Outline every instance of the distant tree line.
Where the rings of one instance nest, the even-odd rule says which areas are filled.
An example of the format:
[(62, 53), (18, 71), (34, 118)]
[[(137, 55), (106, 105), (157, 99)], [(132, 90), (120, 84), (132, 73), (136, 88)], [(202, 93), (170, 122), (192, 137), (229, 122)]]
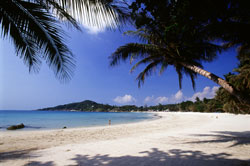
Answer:
[(163, 105), (161, 104), (154, 106), (147, 107), (147, 110), (160, 111), (166, 111), (166, 110), (170, 111), (174, 111), (191, 112), (224, 112), (222, 108), (223, 105), (219, 102), (214, 99), (209, 99), (203, 98), (205, 99), (201, 100), (197, 97), (195, 102), (191, 101), (184, 101), (180, 103), (176, 104), (169, 104)]

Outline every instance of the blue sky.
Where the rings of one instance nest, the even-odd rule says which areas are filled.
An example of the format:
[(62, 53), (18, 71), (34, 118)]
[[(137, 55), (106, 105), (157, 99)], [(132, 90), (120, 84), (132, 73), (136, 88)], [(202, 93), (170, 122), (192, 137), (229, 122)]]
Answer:
[[(53, 71), (49, 69), (45, 62), (42, 63), (41, 69), (38, 74), (28, 72), (28, 69), (20, 58), (15, 56), (14, 48), (9, 40), (0, 40), (0, 109), (16, 110), (35, 109), (69, 103), (73, 102), (77, 102), (89, 99), (100, 103), (116, 105), (132, 104), (139, 105), (154, 105), (160, 103), (164, 104), (171, 103), (176, 103), (183, 100), (192, 100), (197, 96), (201, 98), (205, 97), (209, 98), (213, 97), (218, 85), (200, 75), (196, 81), (196, 91), (193, 90), (190, 79), (185, 76), (183, 80), (183, 88), (179, 92), (178, 78), (176, 73), (171, 67), (165, 72), (160, 77), (158, 73), (147, 78), (144, 85), (139, 89), (135, 79), (141, 68), (132, 73), (128, 72), (132, 66), (128, 63), (122, 63), (116, 67), (109, 67), (109, 60), (108, 58), (115, 49), (124, 44), (136, 41), (134, 38), (124, 36), (120, 31), (103, 31), (98, 33), (86, 30), (80, 32), (73, 30), (67, 30), (67, 34), (71, 37), (66, 40), (68, 45), (76, 57), (76, 66), (72, 80), (68, 83), (64, 84), (60, 83), (55, 77)], [(204, 69), (214, 73), (221, 77), (237, 66), (236, 54), (234, 50), (230, 50), (221, 55), (212, 63), (204, 64)]]

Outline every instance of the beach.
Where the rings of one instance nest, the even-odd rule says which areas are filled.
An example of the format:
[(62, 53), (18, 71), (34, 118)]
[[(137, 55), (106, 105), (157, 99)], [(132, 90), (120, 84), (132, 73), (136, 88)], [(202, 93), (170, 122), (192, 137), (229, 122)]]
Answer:
[(205, 166), (229, 165), (250, 166), (250, 115), (237, 115), (225, 113), (191, 113), (169, 112), (154, 113), (160, 118), (152, 120), (135, 123), (97, 127), (66, 129), (35, 131), (20, 131), (0, 132), (0, 166), (38, 165), (49, 166), (64, 165), (71, 166), (75, 165), (116, 166), (180, 166), (184, 165)]

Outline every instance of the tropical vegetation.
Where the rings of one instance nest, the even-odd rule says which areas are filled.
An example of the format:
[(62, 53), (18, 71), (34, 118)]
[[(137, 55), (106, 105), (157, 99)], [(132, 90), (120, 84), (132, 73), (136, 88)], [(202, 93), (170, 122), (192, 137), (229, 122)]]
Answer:
[[(138, 75), (139, 87), (144, 81), (146, 76), (151, 74), (159, 68), (161, 73), (169, 66), (173, 66), (178, 74), (180, 89), (183, 76), (185, 74), (190, 77), (194, 88), (195, 88), (195, 79), (198, 74), (204, 76), (218, 84), (237, 99), (238, 102), (250, 105), (250, 94), (242, 91), (229, 82), (203, 69), (202, 62), (211, 62), (217, 57), (219, 53), (230, 48), (239, 48), (238, 55), (240, 59), (242, 55), (249, 56), (250, 46), (249, 38), (250, 34), (248, 30), (250, 26), (250, 11), (246, 1), (230, 0), (221, 1), (209, 0), (200, 1), (196, 0), (177, 0), (163, 1), (137, 0), (130, 5), (132, 11), (131, 15), (135, 23), (137, 30), (128, 32), (125, 34), (133, 35), (140, 39), (142, 43), (129, 43), (118, 48), (111, 56), (111, 65), (116, 65), (121, 60), (130, 60), (131, 64), (135, 59), (138, 62), (132, 67), (131, 72), (140, 65), (146, 65), (145, 69)], [(250, 75), (245, 75), (244, 79), (248, 80)]]
[[(242, 53), (238, 56), (240, 63), (238, 66), (238, 68), (234, 69), (234, 73), (229, 73), (225, 76), (227, 81), (232, 85), (239, 91), (247, 98), (250, 99), (249, 94), (250, 96), (250, 59), (249, 52), (244, 52), (246, 53)], [(216, 95), (214, 99), (215, 100), (221, 103), (223, 103), (223, 108), (222, 106), (223, 111), (227, 112), (236, 113), (250, 113), (250, 105), (240, 102), (236, 98), (225, 91), (224, 89), (220, 88)]]

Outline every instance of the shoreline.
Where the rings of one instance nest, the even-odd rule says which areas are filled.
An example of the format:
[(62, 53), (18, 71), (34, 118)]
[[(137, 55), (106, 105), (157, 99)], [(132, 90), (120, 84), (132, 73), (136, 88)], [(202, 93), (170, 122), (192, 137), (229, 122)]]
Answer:
[[(48, 132), (48, 133), (52, 132), (69, 131), (71, 132), (76, 131), (86, 130), (97, 129), (102, 129), (116, 127), (121, 127), (125, 125), (127, 126), (137, 124), (146, 123), (158, 120), (162, 118), (164, 118), (156, 113), (158, 112), (147, 112), (150, 113), (155, 113), (155, 114), (151, 116), (155, 117), (156, 115), (156, 118), (142, 120), (140, 121), (124, 123), (115, 124), (107, 125), (87, 126), (66, 128), (66, 129), (61, 128), (59, 129), (50, 129), (26, 130), (19, 129), (15, 130), (0, 130), (0, 135), (1, 137), (1, 133), (6, 133), (12, 135), (18, 134), (19, 133), (23, 134), (36, 133), (41, 133)], [(1, 149), (0, 151), (1, 153)]]
[[(0, 161), (5, 165), (23, 165), (28, 164), (32, 165), (44, 164), (51, 161), (55, 165), (102, 165), (106, 162), (110, 165), (135, 165), (143, 163), (146, 165), (164, 165), (164, 162), (158, 158), (160, 154), (164, 154), (162, 158), (167, 161), (171, 161), (169, 165), (189, 165), (193, 161), (188, 158), (196, 160), (201, 165), (228, 165), (237, 163), (250, 164), (250, 115), (237, 115), (225, 113), (212, 113), (168, 112), (152, 112), (157, 114), (161, 118), (139, 122), (126, 124), (120, 124), (108, 126), (82, 128), (66, 129), (30, 131), (0, 132)], [(98, 156), (103, 156), (103, 163), (99, 163)], [(204, 156), (200, 159), (198, 156)], [(208, 164), (202, 162), (204, 161), (208, 162)], [(77, 158), (77, 161), (72, 159)], [(82, 156), (82, 158), (77, 157)]]
[[(0, 135), (2, 131), (3, 132), (26, 132), (45, 131), (52, 131), (63, 130), (80, 129), (85, 129), (103, 127), (113, 126), (122, 125), (138, 123), (150, 121), (156, 120), (162, 118), (162, 117), (157, 114), (159, 112), (139, 112), (140, 113), (145, 113), (152, 114), (150, 119), (145, 119), (133, 122), (125, 122), (112, 124), (112, 120), (111, 123), (111, 125), (107, 124), (103, 125), (100, 124), (92, 126), (85, 126), (73, 127), (69, 127), (69, 129), (66, 125), (67, 128), (49, 128), (33, 129), (28, 129), (26, 128), (14, 130), (8, 130), (5, 128), (0, 128)], [(137, 112), (133, 112), (133, 113), (137, 113)]]
[[(26, 139), (31, 140), (34, 138), (38, 138), (36, 137), (42, 138), (48, 135), (51, 137), (58, 136), (62, 136), (58, 134), (66, 133), (71, 134), (69, 133), (86, 132), (90, 131), (91, 133), (95, 132), (99, 132), (103, 130), (107, 130), (118, 129), (122, 128), (125, 126), (132, 128), (133, 128), (133, 126), (145, 124), (154, 122), (164, 117), (158, 115), (162, 113), (158, 113), (154, 112), (147, 112), (150, 113), (155, 113), (151, 116), (157, 116), (157, 118), (148, 119), (140, 121), (134, 122), (117, 124), (100, 126), (80, 127), (61, 129), (55, 129), (35, 130), (13, 130), (15, 131), (10, 130), (0, 131), (0, 152), (6, 152), (6, 150), (10, 151), (11, 150), (27, 150), (32, 149), (30, 150), (36, 149), (34, 150), (41, 149), (45, 149), (47, 148), (61, 145), (63, 143), (55, 141), (44, 146), (44, 145), (39, 147), (39, 145), (37, 146), (30, 146), (32, 147), (27, 146), (17, 146), (23, 144), (25, 145)], [(13, 138), (13, 141), (7, 141), (10, 142), (15, 142), (19, 141), (19, 143), (15, 146), (11, 146), (6, 149), (1, 149), (1, 145), (6, 144), (1, 141), (2, 140), (4, 140), (4, 137), (9, 137)], [(31, 137), (22, 138), (20, 142), (18, 137), (22, 137), (24, 135), (31, 135)], [(36, 135), (33, 138), (32, 135)], [(69, 144), (68, 140), (66, 143)]]
[[(27, 127), (21, 128), (23, 129), (11, 130), (7, 130), (7, 128), (6, 126), (1, 128), (1, 125), (0, 128), (0, 133), (3, 132), (18, 132), (35, 131), (52, 131), (59, 130), (63, 129), (63, 130), (76, 129), (98, 127), (102, 127), (109, 126), (109, 122), (107, 120), (107, 123), (103, 124), (97, 124), (93, 125), (85, 124), (85, 126), (81, 126), (69, 127), (66, 125), (61, 125), (63, 126), (60, 128), (53, 128), (35, 127), (27, 125)], [(113, 122), (111, 120), (111, 124), (112, 126), (116, 125), (120, 125), (134, 123), (139, 123), (141, 122), (154, 120), (159, 118), (156, 112), (125, 112), (126, 113), (141, 113), (148, 114), (149, 118), (142, 119), (134, 121), (124, 121), (112, 123)], [(113, 113), (121, 113), (119, 112), (110, 112)], [(61, 112), (66, 112), (64, 111), (58, 111)], [(63, 127), (66, 126), (66, 128), (64, 129)], [(19, 125), (17, 124), (12, 124), (15, 125)], [(123, 113), (125, 113), (124, 112), (120, 112)], [(100, 112), (95, 112), (98, 113)], [(26, 124), (24, 124), (25, 125), (26, 127)], [(70, 112), (69, 110), (68, 112)], [(92, 113), (91, 111), (90, 113)], [(112, 120), (112, 118), (110, 119)]]

